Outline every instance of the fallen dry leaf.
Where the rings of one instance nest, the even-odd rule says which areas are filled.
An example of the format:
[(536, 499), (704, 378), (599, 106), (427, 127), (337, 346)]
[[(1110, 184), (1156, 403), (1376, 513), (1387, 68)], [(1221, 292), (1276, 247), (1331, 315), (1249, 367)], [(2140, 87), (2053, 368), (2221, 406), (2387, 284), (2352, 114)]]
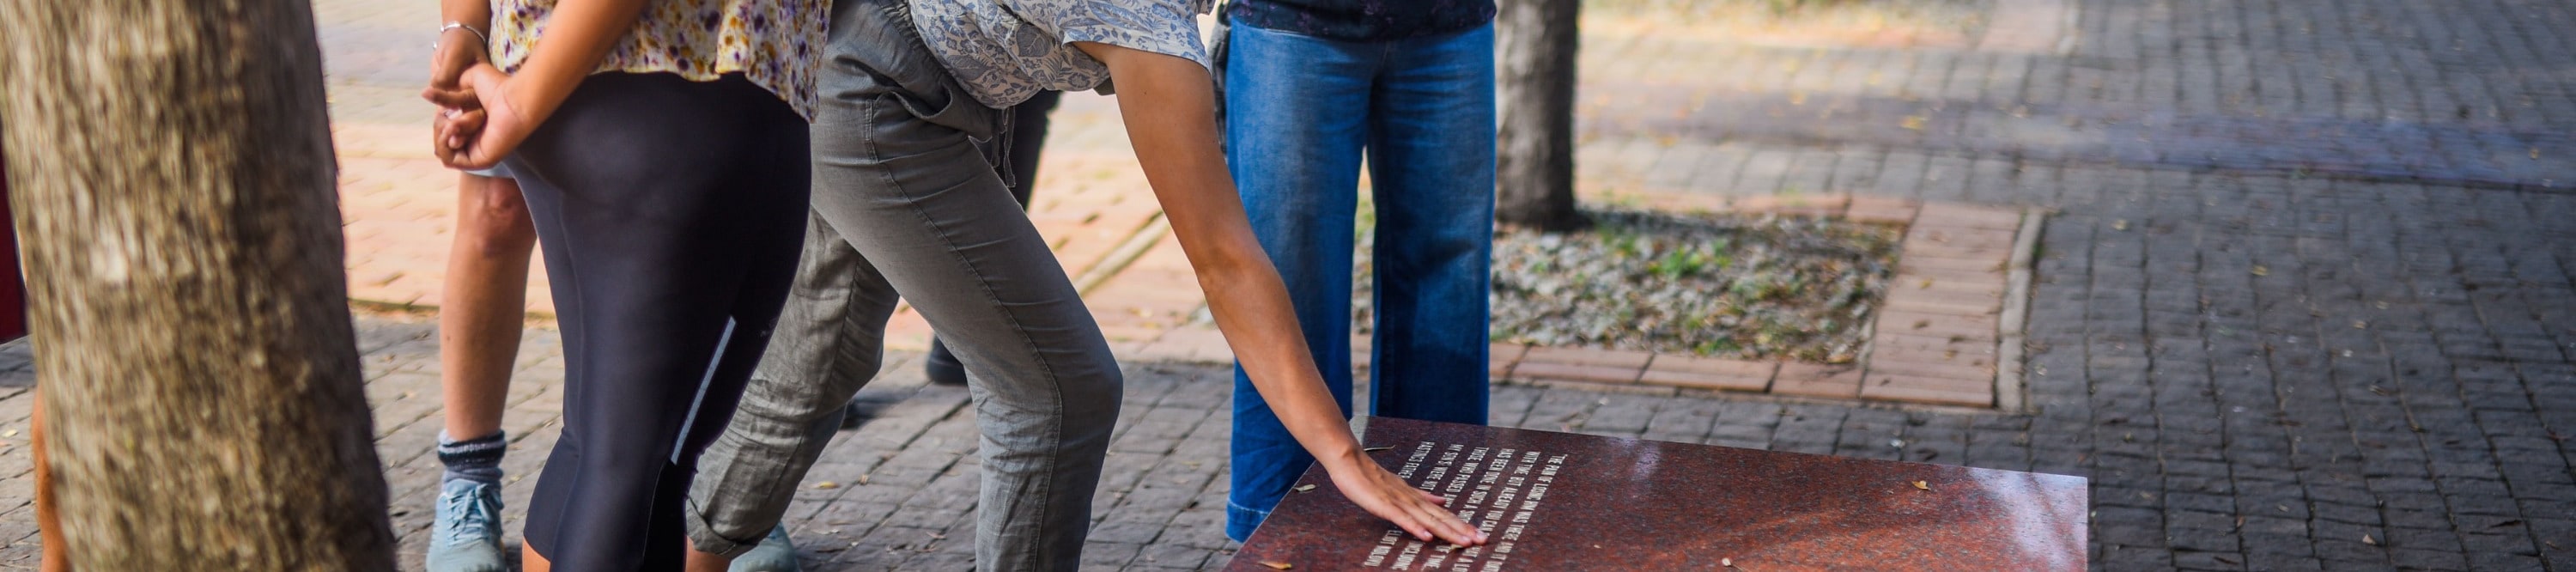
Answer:
[(20, 431), (14, 430), (8, 430), (4, 432), (0, 432), (0, 437), (13, 437), (17, 435)]
[(2251, 268), (2252, 275), (2260, 277), (2261, 276), (2268, 276), (2269, 270), (2266, 266), (2256, 265)]
[(2376, 546), (2380, 543), (2369, 534), (2365, 534), (2362, 539), (2362, 542), (2366, 545)]
[(840, 485), (836, 482), (830, 481), (823, 481), (815, 484), (813, 488), (820, 489), (834, 489), (839, 488)]
[(1306, 492), (1315, 489), (1318, 485), (1309, 484), (1296, 486), (1293, 490), (1297, 492)]
[(1930, 491), (1931, 489), (1928, 484), (1928, 481), (1918, 480), (1912, 482), (1912, 485), (1919, 490)]
[(1921, 116), (1906, 116), (1901, 120), (1900, 125), (1904, 129), (1921, 131), (1924, 128), (1928, 118)]
[[(1724, 357), (1791, 355), (1818, 362), (1857, 353), (1865, 344), (1858, 328), (1888, 284), (1913, 284), (1920, 276), (1892, 280), (1892, 253), (1901, 231), (1856, 224), (1826, 229), (1794, 217), (1767, 221), (1757, 218), (1738, 219), (1711, 213), (1652, 213), (1605, 210), (1590, 212), (1602, 231), (1559, 235), (1505, 232), (1496, 235), (1495, 291), (1511, 293), (1495, 301), (1496, 340), (1550, 346), (1597, 345)], [(1623, 283), (1606, 289), (1589, 286), (1597, 282)], [(1355, 311), (1368, 312), (1364, 301)]]
[(870, 476), (864, 474), (857, 478), (857, 483), (860, 485), (865, 485), (869, 484)]
[(1260, 564), (1267, 567), (1278, 570), (1288, 570), (1293, 568), (1293, 564), (1277, 561), (1261, 561)]

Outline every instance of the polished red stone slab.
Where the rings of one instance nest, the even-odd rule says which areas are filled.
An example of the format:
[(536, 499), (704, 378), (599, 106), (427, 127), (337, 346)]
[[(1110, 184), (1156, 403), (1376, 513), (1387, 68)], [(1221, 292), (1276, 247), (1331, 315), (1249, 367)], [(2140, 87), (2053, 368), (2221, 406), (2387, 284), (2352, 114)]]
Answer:
[(1719, 570), (1727, 563), (1739, 570), (2084, 570), (2086, 563), (2087, 495), (2085, 478), (1381, 418), (1371, 418), (1364, 439), (1371, 455), (1409, 481), (1451, 497), (1450, 506), (1490, 533), (1492, 544), (1468, 549), (1418, 542), (1343, 498), (1319, 468), (1311, 470), (1233, 558), (1228, 570), (1259, 572), (1284, 563), (1299, 571), (1386, 570), (1458, 572), (1632, 570)]

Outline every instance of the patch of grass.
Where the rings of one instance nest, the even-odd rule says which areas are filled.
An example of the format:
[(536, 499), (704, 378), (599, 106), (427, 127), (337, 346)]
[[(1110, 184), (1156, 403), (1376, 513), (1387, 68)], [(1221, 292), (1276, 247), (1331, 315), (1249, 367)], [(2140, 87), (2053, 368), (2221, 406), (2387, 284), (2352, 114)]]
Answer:
[[(1573, 233), (1499, 232), (1494, 249), (1491, 334), (1494, 341), (1559, 346), (1588, 346), (1747, 359), (1787, 359), (1824, 363), (1852, 362), (1863, 343), (1861, 326), (1882, 299), (1894, 266), (1900, 228), (1821, 218), (1670, 213), (1616, 208), (1586, 210), (1596, 224), (1591, 230)], [(1369, 253), (1374, 232), (1363, 226), (1355, 259), (1354, 318), (1365, 333), (1372, 317)]]

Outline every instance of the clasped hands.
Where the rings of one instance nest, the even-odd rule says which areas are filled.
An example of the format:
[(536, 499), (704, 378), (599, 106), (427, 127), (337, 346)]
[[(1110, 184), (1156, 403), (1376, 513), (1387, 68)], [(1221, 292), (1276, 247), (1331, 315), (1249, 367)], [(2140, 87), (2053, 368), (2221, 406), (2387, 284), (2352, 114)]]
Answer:
[[(511, 76), (494, 66), (475, 42), (443, 41), (433, 53), (429, 86), (422, 93), (422, 97), (438, 107), (433, 124), (433, 152), (447, 167), (470, 170), (488, 168), (498, 163), (527, 138), (540, 121), (526, 113), (527, 106), (513, 104)], [(473, 39), (461, 29), (447, 31), (445, 40)]]

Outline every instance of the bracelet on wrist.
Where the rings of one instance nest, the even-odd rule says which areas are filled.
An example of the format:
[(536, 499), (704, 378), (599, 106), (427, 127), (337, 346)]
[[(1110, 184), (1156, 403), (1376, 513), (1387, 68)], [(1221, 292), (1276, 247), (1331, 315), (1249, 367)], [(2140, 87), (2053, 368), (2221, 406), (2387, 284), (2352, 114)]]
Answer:
[[(488, 49), (489, 45), (489, 38), (483, 31), (459, 21), (452, 21), (443, 25), (438, 29), (437, 33), (442, 40), (446, 33), (451, 30), (461, 29), (469, 32), (478, 39), (478, 45)], [(440, 44), (433, 42), (433, 50)]]

